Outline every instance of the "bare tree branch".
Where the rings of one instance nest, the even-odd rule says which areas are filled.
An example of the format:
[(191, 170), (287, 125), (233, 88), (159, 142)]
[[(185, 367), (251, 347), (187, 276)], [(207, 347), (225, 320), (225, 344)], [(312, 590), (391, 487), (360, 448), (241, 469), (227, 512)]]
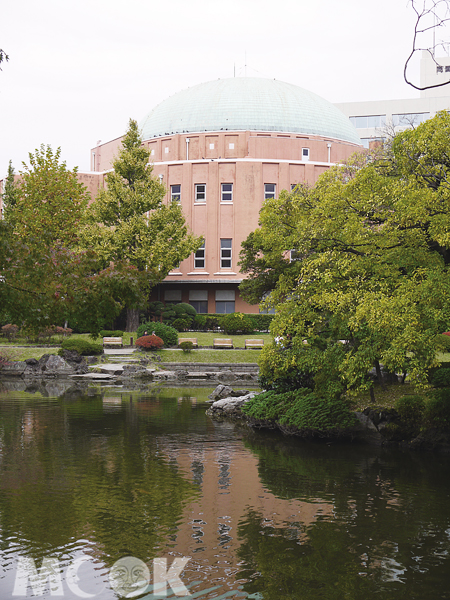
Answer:
[[(404, 79), (406, 83), (416, 89), (421, 91), (433, 88), (441, 87), (450, 83), (450, 79), (440, 83), (422, 87), (414, 84), (408, 79), (407, 72), (410, 61), (416, 53), (424, 51), (429, 53), (436, 66), (442, 66), (435, 60), (435, 55), (436, 49), (447, 46), (444, 42), (435, 43), (433, 34), (433, 43), (427, 47), (420, 47), (418, 37), (422, 34), (432, 31), (434, 33), (440, 28), (444, 27), (450, 20), (450, 0), (422, 0), (422, 3), (417, 0), (411, 0), (411, 6), (416, 15), (416, 19), (413, 38), (412, 49), (404, 65)], [(432, 23), (428, 24), (432, 19)]]

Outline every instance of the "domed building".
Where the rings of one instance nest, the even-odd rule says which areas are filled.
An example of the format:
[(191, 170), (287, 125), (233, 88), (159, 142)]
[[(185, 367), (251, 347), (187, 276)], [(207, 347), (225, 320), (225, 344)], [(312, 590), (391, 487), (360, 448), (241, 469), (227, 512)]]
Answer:
[[(160, 103), (140, 123), (144, 145), (149, 148), (155, 175), (165, 184), (167, 191), (166, 202), (180, 202), (187, 222), (194, 233), (205, 237), (203, 247), (173, 270), (155, 290), (153, 298), (168, 302), (189, 302), (201, 313), (258, 312), (259, 307), (249, 305), (239, 297), (238, 285), (242, 280), (237, 264), (242, 243), (251, 231), (257, 228), (259, 212), (265, 199), (276, 197), (283, 188), (289, 190), (301, 182), (315, 183), (320, 174), (336, 163), (342, 162), (362, 146), (354, 127), (338, 109), (326, 100), (297, 86), (275, 80), (256, 78), (230, 78), (204, 83), (179, 92)], [(109, 168), (120, 143), (118, 139), (92, 149), (91, 165), (96, 177), (101, 178)], [(93, 174), (87, 175), (85, 183), (94, 185)]]

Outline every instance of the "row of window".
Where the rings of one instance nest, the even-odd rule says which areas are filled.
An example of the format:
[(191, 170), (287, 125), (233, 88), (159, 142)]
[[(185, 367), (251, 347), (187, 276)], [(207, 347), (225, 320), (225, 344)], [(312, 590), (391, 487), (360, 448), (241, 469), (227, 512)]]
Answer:
[[(430, 112), (425, 112), (421, 113), (410, 113), (392, 114), (392, 122), (393, 126), (415, 126), (430, 118)], [(368, 115), (366, 116), (355, 116), (349, 117), (350, 122), (357, 128), (369, 128), (384, 127), (386, 124), (386, 115)]]
[[(232, 203), (233, 201), (233, 183), (221, 183), (221, 194), (220, 198), (221, 202)], [(206, 184), (194, 184), (194, 201), (197, 203), (206, 203)], [(171, 201), (176, 202), (181, 202), (181, 184), (170, 185), (170, 193)], [(264, 185), (264, 199), (275, 198), (276, 188), (276, 184), (270, 183)], [(296, 184), (292, 184), (291, 188), (293, 189)]]
[[(219, 314), (227, 314), (235, 312), (235, 290), (215, 290), (215, 312)], [(196, 309), (197, 313), (205, 314), (208, 313), (208, 290), (189, 290), (189, 303)], [(181, 290), (171, 289), (164, 292), (164, 301), (177, 304), (182, 301), (182, 294)]]
[[(220, 268), (228, 269), (232, 267), (232, 239), (226, 238), (220, 239)], [(205, 240), (201, 247), (197, 251), (194, 256), (194, 267), (198, 269), (205, 269), (206, 264), (205, 261)]]

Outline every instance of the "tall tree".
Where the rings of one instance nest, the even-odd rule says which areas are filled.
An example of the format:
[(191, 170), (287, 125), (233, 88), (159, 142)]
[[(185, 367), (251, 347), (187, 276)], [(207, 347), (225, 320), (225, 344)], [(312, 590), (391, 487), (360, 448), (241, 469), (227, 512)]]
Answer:
[(3, 218), (9, 221), (9, 216), (17, 202), (18, 196), (18, 185), (15, 180), (15, 172), (14, 170), (11, 159), (9, 162), (8, 171), (4, 186), (2, 195), (1, 193)]
[(0, 280), (0, 302), (15, 323), (24, 327), (34, 334), (51, 324), (76, 323), (95, 333), (114, 318), (122, 308), (124, 299), (135, 300), (139, 288), (135, 269), (121, 265), (104, 270), (93, 250), (78, 251), (78, 232), (82, 224), (89, 196), (85, 187), (77, 181), (77, 170), (70, 171), (60, 159), (60, 148), (54, 153), (50, 147), (41, 146), (35, 153), (29, 155), (29, 163), (20, 174), (19, 184), (15, 190), (15, 202), (8, 213), (8, 220), (2, 223), (0, 230), (0, 268), (2, 276)]
[[(360, 155), (344, 166), (331, 169), (321, 177), (313, 189), (302, 187), (291, 193), (283, 192), (279, 198), (266, 201), (260, 216), (261, 229), (252, 237), (262, 242), (254, 248), (248, 239), (242, 254), (242, 265), (251, 277), (241, 288), (244, 295), (253, 300), (255, 295), (270, 292), (268, 302), (278, 309), (272, 331), (285, 341), (263, 350), (261, 369), (273, 382), (296, 371), (315, 373), (316, 383), (333, 381), (341, 389), (365, 390), (373, 387), (367, 371), (382, 364), (391, 371), (408, 373), (418, 382), (424, 382), (429, 368), (437, 363), (438, 334), (450, 326), (450, 157), (450, 115), (442, 113), (413, 130), (398, 134), (388, 151), (376, 156)], [(261, 274), (267, 284), (265, 289), (258, 289), (258, 279)]]
[(164, 204), (163, 199), (167, 190), (152, 176), (152, 167), (149, 163), (149, 150), (143, 147), (136, 121), (130, 120), (128, 130), (122, 142), (122, 148), (113, 163), (113, 169), (106, 177), (106, 188), (100, 191), (96, 199), (89, 207), (89, 225), (84, 229), (83, 238), (85, 246), (93, 249), (102, 259), (105, 264), (121, 262), (134, 266), (141, 275), (142, 293), (141, 302), (129, 307), (127, 314), (127, 331), (136, 331), (139, 324), (139, 307), (145, 302), (151, 287), (162, 281), (173, 267), (198, 249), (202, 240), (189, 233), (181, 209), (177, 203)]

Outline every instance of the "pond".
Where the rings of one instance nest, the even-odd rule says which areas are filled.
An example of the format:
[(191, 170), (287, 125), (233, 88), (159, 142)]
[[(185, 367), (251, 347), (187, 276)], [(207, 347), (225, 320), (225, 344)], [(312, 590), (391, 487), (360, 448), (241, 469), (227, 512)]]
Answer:
[(305, 442), (275, 433), (215, 422), (205, 415), (208, 388), (179, 388), (149, 387), (144, 390), (96, 386), (80, 392), (72, 388), (54, 391), (54, 397), (37, 385), (35, 392), (11, 391), (0, 385), (0, 598), (96, 598), (104, 600), (119, 598), (225, 598), (326, 600), (359, 599), (400, 600), (450, 598), (450, 459), (446, 456), (319, 442)]

